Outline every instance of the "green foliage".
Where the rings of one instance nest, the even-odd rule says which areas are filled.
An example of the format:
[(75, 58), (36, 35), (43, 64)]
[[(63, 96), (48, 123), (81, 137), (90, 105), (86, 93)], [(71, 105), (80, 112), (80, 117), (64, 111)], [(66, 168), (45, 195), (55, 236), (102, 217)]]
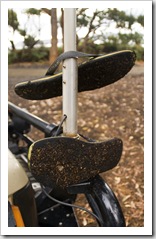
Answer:
[(84, 14), (80, 15), (77, 19), (77, 26), (80, 27), (84, 26), (85, 28), (88, 24), (88, 22), (90, 18)]
[(22, 29), (18, 29), (19, 32), (21, 36), (25, 37), (27, 33), (26, 34), (26, 30)]
[(143, 36), (137, 32), (134, 33), (124, 34), (119, 33), (118, 35), (118, 39), (120, 40), (118, 40), (120, 44), (124, 45), (128, 44), (126, 45), (136, 45), (134, 44), (141, 45), (143, 42)]
[(106, 42), (103, 48), (103, 52), (105, 53), (109, 53), (117, 51), (118, 48), (117, 45), (110, 42)]
[(35, 40), (35, 38), (33, 36), (29, 35), (27, 35), (24, 40), (24, 43), (26, 47), (31, 49), (32, 48), (37, 44), (39, 40)]
[[(90, 39), (88, 42), (87, 46), (86, 47), (86, 52), (89, 53), (95, 54), (99, 54), (101, 51), (102, 50), (101, 45), (97, 44), (96, 44)], [(84, 47), (82, 42), (82, 44), (80, 43), (78, 47), (78, 51), (84, 52)]]
[(127, 15), (124, 11), (120, 11), (116, 8), (110, 9), (110, 7), (107, 11), (107, 15), (106, 13), (107, 19), (108, 19), (112, 21), (112, 19), (115, 23), (116, 22), (117, 29), (118, 28), (126, 28), (127, 23), (128, 24), (128, 28), (131, 29), (131, 27), (134, 23), (136, 20), (136, 18), (132, 15)]
[(40, 9), (32, 8), (28, 8), (30, 9), (26, 9), (25, 13), (29, 15), (38, 15), (39, 16), (40, 15), (42, 10)]
[(30, 49), (31, 48), (19, 50), (9, 52), (8, 57), (8, 62), (9, 64), (21, 62), (36, 62), (47, 61), (49, 58), (49, 49), (42, 46), (42, 47)]
[(17, 51), (10, 51), (8, 55), (8, 64), (10, 64), (14, 63), (19, 62)]
[(141, 15), (139, 17), (138, 15), (137, 22), (140, 23), (144, 28), (144, 17), (145, 16)]
[(8, 9), (8, 24), (11, 28), (12, 26), (13, 31), (18, 30), (19, 24), (19, 23), (16, 12), (13, 11), (13, 9)]
[(101, 44), (101, 51), (103, 51), (105, 53), (109, 53), (122, 50), (134, 50), (136, 53), (138, 62), (140, 60), (144, 60), (144, 49), (141, 45), (143, 38), (142, 40), (142, 35), (136, 32), (135, 33), (123, 34), (119, 33), (117, 36), (112, 35), (110, 36), (106, 39), (105, 40), (103, 44)]
[[(101, 11), (96, 8), (92, 15), (88, 14), (87, 8), (78, 8), (77, 11), (77, 31), (84, 27), (86, 31), (84, 36), (78, 40), (78, 50), (81, 51), (91, 53), (108, 53), (126, 49), (131, 49), (135, 51), (137, 55), (137, 60), (143, 60), (144, 58), (143, 39), (143, 35), (138, 32), (135, 32), (133, 26), (135, 23), (139, 23), (144, 28), (144, 16), (142, 15), (136, 17), (132, 15), (128, 15), (125, 11), (120, 11), (116, 8), (109, 8)], [(29, 35), (26, 29), (20, 29), (16, 13), (11, 9), (9, 9), (8, 14), (8, 24), (12, 27), (14, 31), (17, 30), (24, 38), (23, 42), (24, 44), (23, 50), (16, 51), (14, 46), (14, 42), (11, 40), (12, 48), (15, 52), (9, 52), (9, 63), (20, 61), (20, 62), (29, 61), (37, 61), (48, 60), (49, 53), (49, 49), (45, 47), (36, 48), (36, 46), (39, 41), (35, 36)], [(40, 18), (41, 13), (43, 10), (48, 13), (50, 10), (44, 8), (40, 9), (30, 8), (25, 11), (28, 16), (28, 20), (30, 16), (36, 15)], [(116, 29), (118, 29), (118, 34), (113, 34), (106, 31), (112, 23), (115, 23)], [(58, 49), (58, 54), (61, 54), (63, 47)], [(37, 31), (40, 32), (40, 27)]]
[(139, 45), (134, 45), (136, 46), (132, 47), (132, 51), (133, 49), (136, 53), (138, 62), (139, 61), (144, 61), (144, 48)]
[(38, 49), (36, 48), (30, 49), (32, 50), (28, 49), (26, 51), (26, 49), (23, 51), (22, 58), (23, 61), (27, 61), (38, 62), (48, 60), (49, 50), (43, 47), (39, 48)]
[[(13, 51), (10, 51), (8, 55), (8, 62), (9, 64), (21, 62), (37, 62), (48, 61), (49, 57), (49, 48), (43, 47), (42, 45), (42, 47), (30, 49), (26, 49)], [(129, 46), (127, 45), (115, 44), (112, 42), (107, 42), (104, 44), (96, 44), (93, 42), (89, 42), (89, 43), (87, 46), (87, 52), (90, 53), (97, 53), (95, 54), (102, 53), (103, 51), (104, 54), (111, 53), (117, 51), (129, 49), (129, 50), (133, 50), (136, 52), (137, 58), (138, 61), (142, 60), (143, 62), (144, 58), (144, 48), (139, 45)], [(58, 50), (59, 54), (60, 55), (63, 51), (64, 50), (60, 47)], [(83, 49), (81, 45), (80, 45), (78, 49), (79, 51), (83, 51)]]

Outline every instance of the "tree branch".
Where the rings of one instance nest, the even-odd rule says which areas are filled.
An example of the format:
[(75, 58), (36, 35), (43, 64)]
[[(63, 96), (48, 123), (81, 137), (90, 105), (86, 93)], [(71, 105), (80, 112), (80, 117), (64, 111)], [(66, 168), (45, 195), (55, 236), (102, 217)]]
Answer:
[(84, 11), (88, 9), (89, 8), (81, 8), (83, 9), (78, 9), (77, 16), (81, 15)]
[(51, 15), (51, 9), (43, 8), (41, 8), (43, 12), (47, 13), (50, 17)]
[(89, 24), (89, 28), (87, 33), (85, 37), (84, 38), (84, 39), (87, 38), (91, 31), (92, 31), (93, 27), (93, 22), (95, 18), (99, 13), (100, 12), (94, 12), (93, 16)]

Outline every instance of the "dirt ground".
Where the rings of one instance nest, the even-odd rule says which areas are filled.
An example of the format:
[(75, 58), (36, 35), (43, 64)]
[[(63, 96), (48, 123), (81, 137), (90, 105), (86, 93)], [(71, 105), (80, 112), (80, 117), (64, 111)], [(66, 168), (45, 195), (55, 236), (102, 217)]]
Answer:
[[(144, 68), (143, 64), (136, 64), (130, 72), (123, 78), (119, 81), (107, 87), (92, 91), (80, 93), (78, 95), (78, 132), (86, 136), (101, 141), (110, 138), (117, 137), (122, 139), (123, 143), (123, 151), (121, 159), (118, 165), (113, 169), (102, 174), (101, 175), (113, 190), (117, 197), (123, 210), (126, 222), (126, 226), (131, 227), (144, 227)], [(14, 92), (14, 85), (18, 82), (29, 80), (36, 79), (44, 75), (47, 69), (46, 67), (28, 65), (26, 66), (9, 66), (9, 100), (21, 107), (27, 108), (32, 113), (33, 113), (47, 121), (57, 124), (60, 122), (62, 115), (62, 97), (40, 101), (33, 101), (25, 100), (17, 96)], [(82, 226), (96, 226), (92, 218), (86, 213), (78, 211)], [(83, 196), (79, 196), (77, 203), (88, 208), (88, 205)], [(34, 130), (33, 135), (34, 140), (38, 140), (38, 132)]]

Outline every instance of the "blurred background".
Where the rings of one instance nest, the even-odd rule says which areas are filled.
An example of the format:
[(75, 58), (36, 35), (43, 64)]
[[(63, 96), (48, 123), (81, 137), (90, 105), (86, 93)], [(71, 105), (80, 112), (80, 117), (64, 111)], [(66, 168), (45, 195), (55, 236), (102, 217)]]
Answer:
[[(77, 10), (77, 50), (90, 53), (108, 53), (124, 49), (129, 49), (134, 50), (137, 54), (137, 60), (144, 60), (144, 20), (143, 9), (133, 8), (123, 10), (115, 8), (108, 8), (104, 10), (101, 9), (79, 8)], [(59, 54), (63, 52), (63, 9), (53, 8), (52, 9), (42, 8), (38, 9), (34, 8), (22, 9), (16, 8), (8, 10), (8, 25), (9, 37), (8, 41), (9, 53), (9, 63), (22, 62), (31, 62), (48, 61), (53, 62)]]
[[(103, 141), (107, 138), (117, 137), (122, 139), (123, 143), (123, 151), (121, 159), (117, 167), (101, 175), (113, 190), (121, 204), (126, 221), (128, 227), (144, 227), (144, 13), (142, 8), (124, 8), (110, 8), (104, 9), (82, 8), (77, 8), (77, 50), (88, 53), (101, 53), (105, 54), (121, 50), (131, 49), (135, 51), (137, 56), (137, 60), (135, 65), (127, 75), (117, 82), (109, 86), (92, 91), (82, 92), (78, 94), (78, 132), (86, 136), (94, 139)], [(31, 8), (24, 9), (14, 8), (8, 10), (8, 61), (9, 65), (8, 86), (8, 99), (15, 104), (42, 118), (46, 121), (59, 124), (62, 117), (62, 97), (39, 101), (32, 101), (23, 99), (16, 95), (14, 91), (14, 86), (19, 82), (40, 78), (45, 74), (49, 66), (63, 50), (63, 9), (55, 8), (50, 9), (44, 8), (41, 9)], [(78, 210), (77, 211), (81, 226), (96, 226), (95, 221), (85, 212)], [(76, 203), (89, 209), (89, 206), (82, 194), (77, 199)], [(30, 137), (36, 140), (43, 137), (39, 132), (32, 128)]]

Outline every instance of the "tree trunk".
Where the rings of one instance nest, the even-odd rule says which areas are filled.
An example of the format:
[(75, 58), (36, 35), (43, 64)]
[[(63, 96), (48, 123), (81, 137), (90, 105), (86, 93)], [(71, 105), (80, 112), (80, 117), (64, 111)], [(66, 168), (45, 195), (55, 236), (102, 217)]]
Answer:
[(82, 48), (85, 53), (87, 50), (88, 36), (83, 39)]
[(12, 47), (12, 51), (15, 51), (16, 50), (15, 45), (13, 41), (14, 40), (10, 40), (11, 45)]
[(50, 64), (56, 59), (58, 55), (57, 42), (57, 10), (56, 8), (52, 8), (51, 11), (51, 38), (52, 36), (51, 41), (51, 45), (49, 59)]
[(65, 9), (61, 8), (61, 14), (60, 23), (62, 30), (62, 49), (64, 52), (64, 10)]

